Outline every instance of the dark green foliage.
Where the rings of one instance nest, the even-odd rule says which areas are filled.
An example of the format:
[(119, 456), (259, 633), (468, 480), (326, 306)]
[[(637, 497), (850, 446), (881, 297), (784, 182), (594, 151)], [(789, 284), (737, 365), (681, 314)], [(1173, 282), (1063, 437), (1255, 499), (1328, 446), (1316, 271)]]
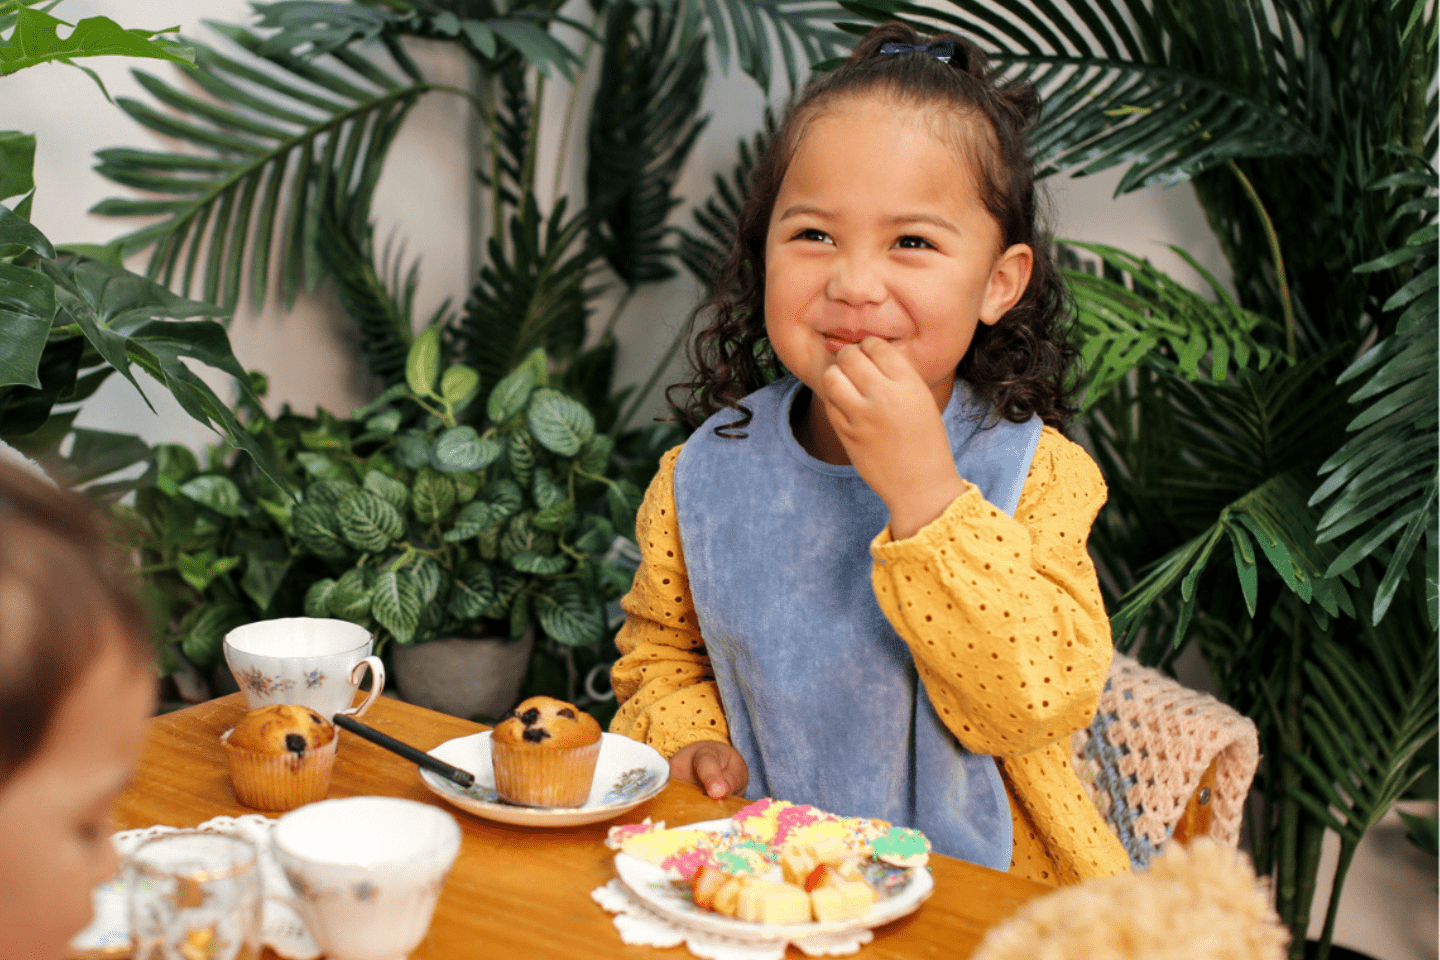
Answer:
[[(480, 619), (506, 622), (505, 630), (517, 636), (534, 616), (546, 638), (564, 646), (593, 646), (606, 634), (605, 604), (619, 595), (613, 580), (596, 572), (613, 541), (592, 536), (608, 501), (603, 491), (623, 484), (609, 479), (611, 442), (596, 433), (593, 419), (582, 404), (545, 385), (547, 364), (538, 354), (496, 385), (486, 403), (480, 430), (454, 423), (462, 408), (434, 407), (439, 396), (405, 392), (390, 403), (429, 410), (434, 425), (407, 433), (406, 443), (425, 447), (423, 457), (391, 458), (402, 449), (398, 437), (330, 445), (314, 441), (324, 458), (308, 467), (314, 477), (294, 512), (299, 549), (324, 561), (331, 574), (309, 587), (304, 606), (309, 615), (347, 618), (405, 644), (467, 632)], [(407, 381), (418, 385), (447, 379), (416, 370), (428, 364), (425, 337), (410, 350)], [(500, 456), (500, 450), (522, 450), (522, 457)], [(388, 407), (373, 407), (365, 412), (373, 419)]]
[(666, 243), (668, 215), (680, 201), (672, 192), (694, 143), (706, 124), (698, 112), (706, 80), (706, 37), (699, 32), (700, 18), (694, 8), (672, 11), (657, 7), (642, 10), (627, 2), (611, 5), (604, 33), (611, 39), (606, 45), (588, 129), (590, 163), (587, 168), (587, 186), (596, 244), (603, 250), (612, 269), (629, 288), (671, 277), (673, 254)]
[(533, 195), (525, 198), (524, 208), (510, 220), (508, 246), (493, 236), (489, 242), (490, 257), (471, 292), (457, 330), (456, 341), (461, 359), (480, 373), (482, 398), (526, 356), (539, 349), (563, 363), (575, 357), (583, 342), (589, 311), (589, 292), (584, 284), (595, 265), (596, 253), (586, 245), (586, 214), (566, 220), (566, 203), (562, 200), (548, 218), (543, 218)]
[(844, 8), (872, 20), (906, 18), (926, 32), (952, 28), (977, 39), (1006, 77), (1031, 80), (1046, 98), (1045, 112), (1030, 141), (1044, 172), (1091, 173), (1123, 164), (1119, 191), (1191, 179), (1234, 273), (1235, 297), (1212, 283), (1215, 303), (1187, 294), (1140, 259), (1107, 249), (1088, 247), (1104, 268), (1099, 275), (1071, 273), (1089, 382), (1081, 428), (1110, 485), (1110, 501), (1091, 534), (1117, 641), (1151, 662), (1170, 663), (1186, 643), (1197, 642), (1226, 700), (1256, 720), (1263, 738), (1253, 845), (1260, 872), (1274, 875), (1277, 907), (1293, 932), (1292, 957), (1302, 956), (1324, 832), (1333, 828), (1343, 844), (1320, 953), (1325, 953), (1353, 844), (1436, 759), (1418, 748), (1435, 736), (1437, 417), (1435, 199), (1437, 18), (1421, 0), (1172, 0), (1118, 4), (1103, 0), (1004, 0), (924, 5), (893, 0), (844, 0)]

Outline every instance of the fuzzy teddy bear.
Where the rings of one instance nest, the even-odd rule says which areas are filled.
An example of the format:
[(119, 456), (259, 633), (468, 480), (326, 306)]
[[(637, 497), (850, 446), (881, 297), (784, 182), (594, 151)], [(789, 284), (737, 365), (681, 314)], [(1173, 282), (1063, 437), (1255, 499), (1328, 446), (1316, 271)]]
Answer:
[(1206, 837), (1198, 837), (1187, 847), (1173, 842), (1144, 870), (1095, 879), (1033, 899), (1002, 923), (990, 929), (971, 960), (1259, 960), (1283, 960), (1290, 937), (1270, 904), (1266, 884), (1256, 878), (1247, 856)]

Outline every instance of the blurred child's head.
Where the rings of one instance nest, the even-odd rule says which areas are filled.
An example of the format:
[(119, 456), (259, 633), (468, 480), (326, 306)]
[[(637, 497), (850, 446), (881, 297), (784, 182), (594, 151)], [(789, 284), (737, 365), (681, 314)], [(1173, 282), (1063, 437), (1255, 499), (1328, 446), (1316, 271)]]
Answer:
[(108, 830), (108, 813), (131, 776), (155, 695), (154, 649), (145, 610), (125, 586), (111, 555), (111, 536), (81, 499), (7, 463), (0, 462), (0, 891), (0, 950), (6, 957), (57, 957), (91, 915), (90, 889), (117, 868)]
[(1075, 354), (1064, 333), (1068, 302), (1038, 220), (1033, 167), (1026, 138), (1041, 105), (1030, 84), (997, 84), (985, 54), (969, 40), (949, 35), (934, 38), (954, 45), (948, 62), (927, 52), (881, 53), (886, 44), (923, 45), (927, 40), (901, 24), (885, 24), (872, 30), (838, 69), (815, 76), (800, 94), (751, 172), (748, 195), (737, 225), (736, 242), (720, 271), (711, 308), (715, 318), (696, 340), (693, 357), (697, 371), (686, 411), (695, 419), (732, 405), (765, 382), (765, 367), (775, 365), (776, 356), (765, 337), (767, 284), (766, 245), (777, 201), (798, 149), (817, 119), (869, 102), (918, 119), (955, 158), (978, 202), (994, 222), (998, 255), (1013, 246), (1028, 246), (1034, 255), (1027, 284), (1015, 303), (992, 323), (983, 319), (955, 371), (1004, 418), (1022, 422), (1033, 414), (1058, 427), (1071, 415), (1069, 369)]

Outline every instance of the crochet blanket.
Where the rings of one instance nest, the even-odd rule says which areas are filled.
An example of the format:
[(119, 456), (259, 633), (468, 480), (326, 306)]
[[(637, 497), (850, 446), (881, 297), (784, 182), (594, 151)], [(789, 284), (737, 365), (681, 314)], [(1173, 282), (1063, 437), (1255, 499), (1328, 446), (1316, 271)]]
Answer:
[(1162, 673), (1117, 652), (1092, 724), (1072, 737), (1072, 763), (1085, 789), (1129, 853), (1133, 867), (1144, 868), (1173, 835), (1175, 826), (1211, 761), (1217, 762), (1211, 799), (1213, 818), (1208, 836), (1231, 847), (1236, 847), (1244, 802), (1259, 761), (1258, 733), (1252, 721), (1210, 695), (1186, 688)]

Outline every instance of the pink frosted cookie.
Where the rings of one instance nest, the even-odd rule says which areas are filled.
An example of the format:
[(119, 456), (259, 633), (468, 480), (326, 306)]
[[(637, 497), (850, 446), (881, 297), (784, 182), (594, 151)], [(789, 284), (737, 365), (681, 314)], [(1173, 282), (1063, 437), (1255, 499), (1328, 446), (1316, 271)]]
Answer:
[(691, 879), (704, 866), (719, 867), (715, 853), (708, 845), (683, 849), (661, 861), (659, 866), (674, 876), (687, 880)]
[(608, 848), (619, 851), (630, 838), (638, 835), (660, 831), (665, 829), (665, 822), (653, 823), (648, 817), (643, 821), (639, 823), (616, 826), (609, 829), (605, 843)]
[(713, 834), (696, 829), (664, 829), (631, 835), (620, 846), (621, 851), (638, 859), (662, 866), (669, 860), (679, 854), (699, 848), (713, 849)]
[(790, 835), (796, 831), (817, 823), (840, 819), (815, 807), (778, 800), (762, 799), (743, 808), (732, 815), (732, 820), (741, 834), (756, 841), (778, 847), (790, 842)]
[(777, 825), (776, 819), (781, 811), (792, 806), (789, 802), (769, 799), (762, 799), (746, 806), (732, 814), (731, 819), (740, 833), (761, 843), (768, 844), (774, 840)]

